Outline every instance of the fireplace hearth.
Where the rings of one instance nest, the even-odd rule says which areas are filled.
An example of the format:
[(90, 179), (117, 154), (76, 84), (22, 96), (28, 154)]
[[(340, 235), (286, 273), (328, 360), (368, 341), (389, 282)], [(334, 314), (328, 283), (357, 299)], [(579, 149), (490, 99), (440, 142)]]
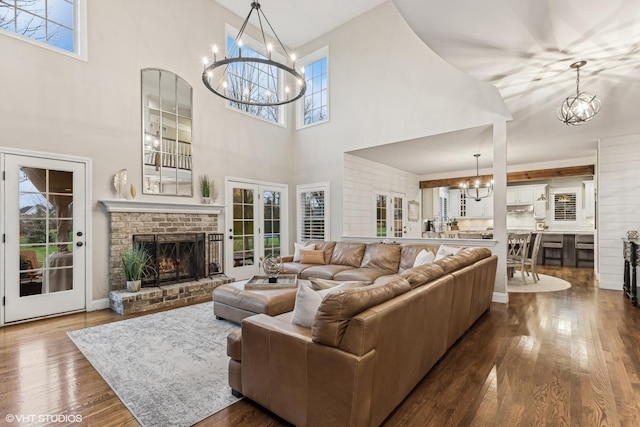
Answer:
[(133, 234), (133, 245), (141, 245), (150, 255), (152, 260), (147, 267), (147, 273), (142, 282), (142, 287), (156, 287), (162, 284), (167, 284), (198, 280), (205, 277), (205, 233), (173, 233), (169, 234)]

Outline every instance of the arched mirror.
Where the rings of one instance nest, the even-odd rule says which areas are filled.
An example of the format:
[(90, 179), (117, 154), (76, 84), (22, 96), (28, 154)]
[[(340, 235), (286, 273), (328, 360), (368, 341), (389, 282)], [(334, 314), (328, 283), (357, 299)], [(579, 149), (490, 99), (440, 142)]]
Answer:
[(142, 186), (144, 194), (157, 194), (179, 196), (193, 196), (192, 165), (192, 88), (184, 79), (168, 71), (157, 69), (144, 69), (141, 74), (142, 88), (142, 119), (143, 181)]

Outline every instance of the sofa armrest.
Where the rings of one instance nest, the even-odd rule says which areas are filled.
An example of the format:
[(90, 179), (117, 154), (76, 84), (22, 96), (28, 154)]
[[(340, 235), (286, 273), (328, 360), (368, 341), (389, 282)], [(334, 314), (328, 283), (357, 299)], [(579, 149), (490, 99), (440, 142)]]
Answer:
[(344, 351), (312, 342), (310, 329), (299, 327), (281, 319), (261, 314), (242, 320), (242, 394), (296, 425), (345, 425), (368, 424), (370, 411), (371, 393), (375, 362), (375, 349), (360, 357)]

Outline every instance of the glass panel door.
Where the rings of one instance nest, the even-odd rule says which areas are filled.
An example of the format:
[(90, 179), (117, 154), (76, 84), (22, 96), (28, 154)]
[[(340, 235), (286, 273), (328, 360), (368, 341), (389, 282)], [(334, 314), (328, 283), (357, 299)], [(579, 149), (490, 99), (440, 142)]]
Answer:
[(85, 264), (84, 229), (85, 179), (84, 164), (79, 163), (21, 156), (7, 155), (5, 159), (6, 209), (5, 223), (6, 237), (6, 256), (5, 283), (6, 291), (5, 322), (13, 321), (82, 309), (85, 305)]
[(227, 261), (227, 271), (229, 275), (237, 280), (246, 279), (263, 273), (260, 267), (260, 256), (277, 257), (288, 253), (287, 222), (286, 214), (287, 210), (287, 186), (233, 181), (227, 181), (226, 191), (227, 195), (227, 253), (232, 254)]

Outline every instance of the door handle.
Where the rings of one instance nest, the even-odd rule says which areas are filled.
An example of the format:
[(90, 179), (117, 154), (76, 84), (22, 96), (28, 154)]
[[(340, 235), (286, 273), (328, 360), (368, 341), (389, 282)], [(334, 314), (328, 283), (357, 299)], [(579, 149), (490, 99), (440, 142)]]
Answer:
[(77, 242), (76, 245), (77, 247), (81, 247), (83, 246), (83, 242)]

